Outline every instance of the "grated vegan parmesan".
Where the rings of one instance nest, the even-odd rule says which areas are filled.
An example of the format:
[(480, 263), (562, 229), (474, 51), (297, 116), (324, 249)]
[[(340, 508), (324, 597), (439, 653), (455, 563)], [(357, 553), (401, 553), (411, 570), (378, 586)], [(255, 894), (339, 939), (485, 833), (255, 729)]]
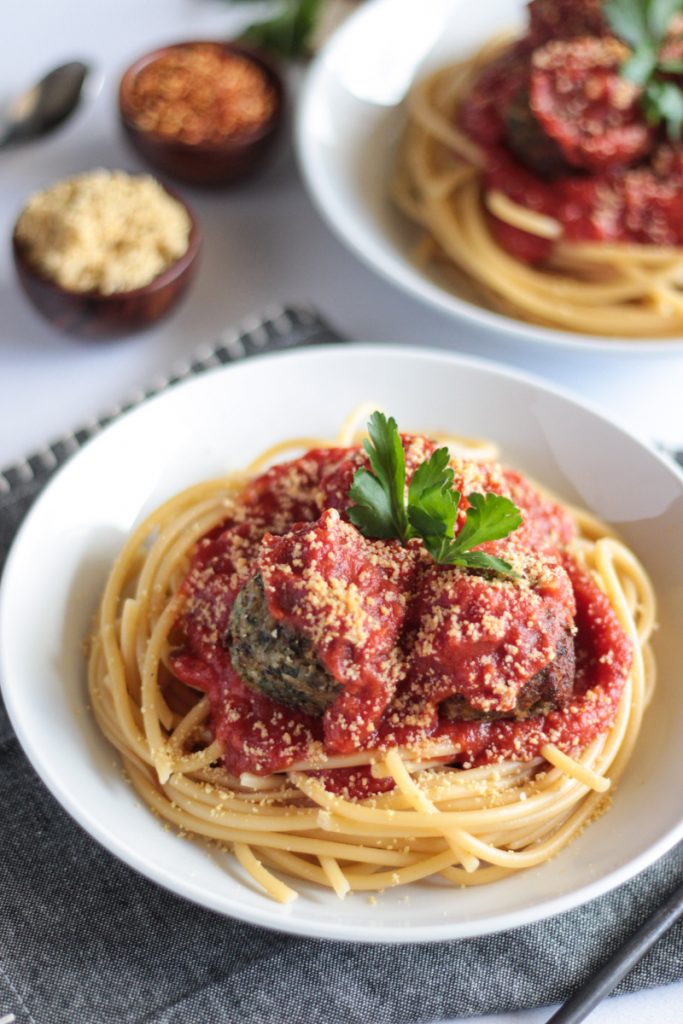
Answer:
[(38, 270), (62, 287), (79, 292), (95, 290), (105, 295), (144, 287), (188, 250), (191, 223), (187, 210), (150, 176), (133, 176), (124, 172), (99, 169), (68, 178), (33, 196), (25, 206), (17, 222), (15, 234), (27, 257)]

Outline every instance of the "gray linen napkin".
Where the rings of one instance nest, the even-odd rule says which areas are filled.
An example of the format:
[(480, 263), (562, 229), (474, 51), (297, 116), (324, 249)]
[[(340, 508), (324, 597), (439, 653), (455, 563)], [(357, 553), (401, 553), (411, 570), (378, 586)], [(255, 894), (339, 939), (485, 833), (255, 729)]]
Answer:
[[(542, 923), (483, 938), (455, 942), (387, 947), (297, 939), (224, 918), (174, 897), (113, 858), (71, 820), (42, 785), (23, 754), (0, 703), (0, 1017), (24, 1024), (307, 1024), (408, 1024), (541, 1005), (565, 998), (583, 982), (683, 878), (683, 847), (677, 848), (629, 884), (585, 906)], [(165, 386), (241, 355), (299, 344), (340, 340), (324, 321), (307, 308), (291, 308), (221, 341), (159, 386)], [(54, 469), (88, 437), (122, 410), (115, 411), (0, 475), (0, 568), (20, 520)], [(624, 980), (619, 991), (631, 991), (683, 979), (683, 923), (671, 931)]]

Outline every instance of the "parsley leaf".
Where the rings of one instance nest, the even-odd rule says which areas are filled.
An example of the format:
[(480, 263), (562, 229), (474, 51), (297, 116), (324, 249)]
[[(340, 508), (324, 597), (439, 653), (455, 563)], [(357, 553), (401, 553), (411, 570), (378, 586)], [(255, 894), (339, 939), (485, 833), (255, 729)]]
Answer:
[(364, 447), (369, 456), (372, 473), (362, 468), (355, 474), (349, 496), (356, 504), (349, 509), (349, 519), (367, 536), (382, 539), (397, 538), (404, 543), (411, 537), (405, 505), (405, 456), (395, 420), (378, 411), (371, 415), (368, 425), (370, 440), (364, 441)]
[(496, 572), (501, 575), (513, 578), (517, 578), (517, 574), (513, 571), (511, 566), (507, 561), (480, 551), (462, 552), (456, 559), (448, 563), (468, 568), (483, 570), (491, 572)]
[(647, 13), (646, 11), (647, 1), (643, 4), (642, 0), (609, 0), (603, 6), (603, 13), (609, 25), (616, 35), (631, 46), (635, 51), (649, 36)]
[(467, 496), (470, 506), (467, 511), (465, 524), (454, 539), (449, 544), (436, 546), (432, 542), (432, 538), (425, 538), (425, 545), (438, 563), (491, 570), (508, 575), (515, 575), (508, 563), (484, 552), (470, 550), (486, 542), (504, 538), (520, 526), (522, 521), (521, 513), (511, 500), (505, 497), (491, 493), (485, 495), (474, 493)]
[(671, 82), (652, 81), (646, 88), (645, 95), (645, 111), (648, 118), (654, 125), (665, 121), (668, 135), (671, 141), (680, 141), (683, 131), (683, 93), (679, 87)]
[(683, 91), (677, 83), (663, 79), (662, 74), (683, 74), (683, 62), (675, 60), (662, 59), (660, 55), (674, 16), (683, 10), (683, 0), (608, 0), (603, 7), (604, 15), (612, 31), (632, 48), (633, 53), (623, 64), (621, 70), (622, 76), (642, 88), (641, 103), (646, 118), (653, 125), (665, 124), (670, 141), (679, 141), (683, 133)]
[(510, 499), (496, 494), (469, 494), (465, 524), (458, 534), (454, 533), (461, 493), (454, 488), (454, 476), (447, 447), (439, 448), (417, 468), (406, 491), (405, 455), (395, 420), (375, 411), (369, 419), (370, 440), (363, 443), (370, 460), (370, 470), (358, 468), (348, 494), (354, 504), (347, 508), (349, 519), (365, 536), (376, 539), (398, 539), (404, 543), (418, 536), (437, 563), (494, 572), (511, 576), (515, 575), (506, 561), (474, 549), (485, 542), (505, 538), (522, 523), (521, 513)]
[(390, 498), (383, 486), (373, 474), (364, 469), (358, 469), (348, 496), (356, 503), (348, 509), (349, 520), (367, 537), (377, 539), (391, 539), (396, 537)]
[(472, 548), (488, 541), (503, 539), (519, 527), (522, 521), (521, 513), (510, 499), (492, 493), (484, 495), (474, 494), (467, 496), (470, 506), (467, 511), (465, 524), (456, 538), (456, 544), (462, 549)]
[(667, 34), (671, 21), (675, 14), (683, 9), (683, 5), (680, 0), (650, 0), (646, 3), (647, 9), (647, 23), (651, 35), (657, 42), (662, 42)]
[(621, 67), (621, 75), (636, 85), (641, 86), (645, 85), (649, 80), (658, 63), (656, 50), (648, 44), (643, 44), (636, 49), (632, 55)]
[(416, 535), (449, 538), (453, 536), (460, 494), (454, 489), (454, 473), (449, 464), (450, 454), (447, 448), (440, 448), (435, 451), (427, 462), (421, 464), (412, 477), (408, 492), (408, 516), (410, 524)]
[(283, 0), (273, 17), (249, 25), (242, 34), (241, 40), (286, 59), (294, 59), (306, 55), (311, 36), (318, 20), (322, 6), (322, 0)]

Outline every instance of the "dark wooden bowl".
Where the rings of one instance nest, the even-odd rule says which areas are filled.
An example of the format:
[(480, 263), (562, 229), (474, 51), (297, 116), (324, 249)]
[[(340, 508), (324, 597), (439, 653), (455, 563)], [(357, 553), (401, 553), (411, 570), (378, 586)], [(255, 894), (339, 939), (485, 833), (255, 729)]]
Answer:
[(124, 292), (105, 294), (95, 291), (77, 291), (65, 288), (45, 276), (30, 260), (14, 231), (12, 240), (15, 265), (19, 281), (26, 295), (38, 311), (55, 326), (67, 333), (90, 339), (122, 336), (151, 326), (171, 311), (181, 299), (189, 286), (197, 266), (201, 240), (200, 230), (193, 212), (174, 190), (167, 189), (170, 195), (184, 206), (190, 218), (191, 224), (188, 248), (177, 260), (145, 286)]
[[(271, 152), (283, 119), (285, 102), (284, 84), (279, 72), (267, 57), (250, 47), (237, 43), (213, 41), (183, 42), (160, 48), (145, 55), (133, 63), (123, 74), (119, 87), (119, 112), (124, 131), (131, 144), (148, 163), (172, 178), (191, 184), (216, 186), (238, 182), (260, 169)], [(276, 93), (276, 106), (270, 117), (254, 130), (227, 137), (219, 142), (188, 143), (136, 126), (131, 100), (132, 86), (136, 76), (142, 69), (171, 51), (193, 45), (207, 45), (219, 45), (227, 53), (240, 55), (252, 61), (265, 73)]]

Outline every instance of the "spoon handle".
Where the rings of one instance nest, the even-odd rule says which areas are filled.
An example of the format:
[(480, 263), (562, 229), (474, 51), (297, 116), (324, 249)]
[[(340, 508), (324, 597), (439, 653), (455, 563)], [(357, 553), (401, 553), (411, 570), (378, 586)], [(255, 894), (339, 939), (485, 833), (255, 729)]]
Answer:
[(683, 885), (681, 885), (671, 895), (640, 928), (631, 938), (624, 943), (598, 972), (580, 989), (548, 1020), (547, 1024), (579, 1024), (613, 989), (628, 972), (658, 940), (683, 914)]

